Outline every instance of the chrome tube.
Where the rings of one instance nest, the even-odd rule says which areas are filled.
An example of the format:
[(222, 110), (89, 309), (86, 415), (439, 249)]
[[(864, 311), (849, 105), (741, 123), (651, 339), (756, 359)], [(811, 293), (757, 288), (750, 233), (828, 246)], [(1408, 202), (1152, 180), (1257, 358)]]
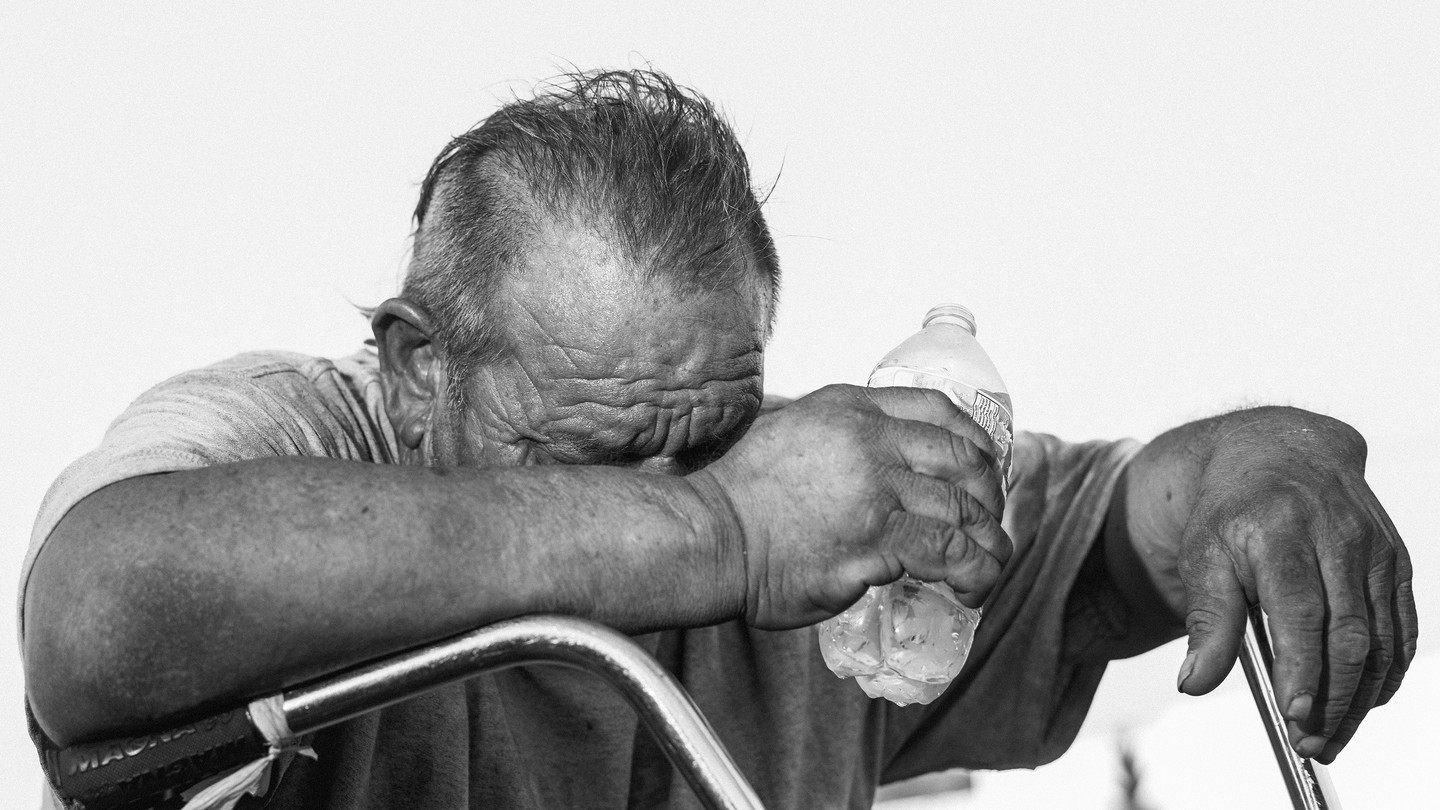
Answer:
[(1273, 656), (1262, 611), (1256, 606), (1251, 611), (1241, 649), (1241, 663), (1295, 810), (1341, 810), (1333, 785), (1323, 765), (1300, 757), (1288, 743), (1285, 719), (1278, 706), (1271, 679)]
[(763, 810), (760, 801), (690, 697), (654, 659), (622, 633), (596, 623), (565, 616), (539, 615), (503, 621), (426, 647), (396, 655), (284, 693), (283, 711), (294, 735), (308, 733), (402, 701), (416, 694), (489, 671), (527, 664), (561, 664), (594, 673), (620, 691), (632, 705), (671, 761), (710, 810)]

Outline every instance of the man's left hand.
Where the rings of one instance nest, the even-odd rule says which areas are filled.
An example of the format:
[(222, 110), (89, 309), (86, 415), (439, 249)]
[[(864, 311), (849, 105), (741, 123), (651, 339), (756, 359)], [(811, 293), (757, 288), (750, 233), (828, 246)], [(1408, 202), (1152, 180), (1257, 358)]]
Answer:
[(1398, 687), (1415, 652), (1418, 632), (1409, 556), (1392, 522), (1364, 480), (1366, 445), (1358, 433), (1338, 420), (1291, 408), (1259, 408), (1196, 423), (1161, 436), (1138, 456), (1127, 477), (1137, 485), (1129, 495), (1129, 535), (1163, 597), (1185, 622), (1190, 648), (1179, 674), (1180, 691), (1203, 695), (1221, 683), (1236, 661), (1250, 605), (1258, 603), (1267, 614), (1275, 658), (1272, 676), (1281, 712), (1287, 717), (1291, 744), (1299, 754), (1329, 763), (1349, 740), (1370, 708), (1387, 702)]

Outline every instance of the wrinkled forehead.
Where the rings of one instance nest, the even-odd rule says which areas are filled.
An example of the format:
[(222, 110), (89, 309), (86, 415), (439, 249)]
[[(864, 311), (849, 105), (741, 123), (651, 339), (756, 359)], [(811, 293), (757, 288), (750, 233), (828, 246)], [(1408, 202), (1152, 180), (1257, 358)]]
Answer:
[(757, 358), (762, 350), (768, 318), (768, 298), (760, 281), (737, 288), (681, 293), (663, 280), (664, 268), (649, 274), (638, 263), (652, 258), (628, 256), (601, 233), (580, 228), (549, 226), (535, 234), (517, 268), (501, 285), (501, 309), (505, 314), (505, 330), (513, 348), (544, 347), (564, 353), (579, 374), (592, 378), (629, 361), (662, 364), (680, 374), (743, 357)]

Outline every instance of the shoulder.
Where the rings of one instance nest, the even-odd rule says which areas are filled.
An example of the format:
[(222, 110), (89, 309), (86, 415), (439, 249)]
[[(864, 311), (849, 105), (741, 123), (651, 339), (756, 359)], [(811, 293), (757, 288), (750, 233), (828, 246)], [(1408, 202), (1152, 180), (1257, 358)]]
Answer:
[(35, 535), (44, 536), (68, 507), (103, 486), (128, 478), (276, 456), (307, 456), (382, 463), (394, 462), (396, 442), (383, 409), (383, 401), (373, 358), (355, 357), (334, 361), (291, 352), (250, 352), (170, 377), (144, 392), (113, 420), (96, 448), (66, 467), (45, 498)]
[(336, 388), (364, 395), (379, 386), (378, 359), (373, 350), (367, 348), (343, 358), (334, 359), (281, 350), (265, 350), (242, 353), (207, 366), (178, 374), (159, 384), (151, 391), (188, 384), (254, 386), (269, 388), (313, 388), (322, 396), (334, 395)]
[(115, 423), (161, 403), (173, 414), (223, 419), (265, 413), (281, 421), (372, 421), (384, 414), (377, 359), (373, 351), (366, 349), (344, 358), (333, 359), (280, 350), (246, 352), (218, 362), (172, 376), (144, 392)]
[(333, 360), (280, 350), (243, 353), (204, 367), (174, 375), (141, 394), (110, 424), (98, 446), (67, 466), (47, 491), (32, 530), (31, 545), (23, 567), (23, 583), (43, 543), (69, 509), (94, 492), (121, 480), (269, 457), (304, 456), (393, 464), (398, 448), (383, 407), (377, 364), (372, 351)]

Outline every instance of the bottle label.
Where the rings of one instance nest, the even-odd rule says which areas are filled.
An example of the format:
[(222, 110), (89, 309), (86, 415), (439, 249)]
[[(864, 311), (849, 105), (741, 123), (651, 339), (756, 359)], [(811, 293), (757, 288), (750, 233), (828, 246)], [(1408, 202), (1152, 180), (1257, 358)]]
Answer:
[(869, 381), (869, 387), (899, 386), (934, 389), (943, 392), (984, 430), (994, 444), (1003, 477), (1008, 485), (1012, 456), (1013, 434), (1013, 422), (1008, 395), (976, 388), (943, 375), (902, 367), (891, 367), (878, 370)]

